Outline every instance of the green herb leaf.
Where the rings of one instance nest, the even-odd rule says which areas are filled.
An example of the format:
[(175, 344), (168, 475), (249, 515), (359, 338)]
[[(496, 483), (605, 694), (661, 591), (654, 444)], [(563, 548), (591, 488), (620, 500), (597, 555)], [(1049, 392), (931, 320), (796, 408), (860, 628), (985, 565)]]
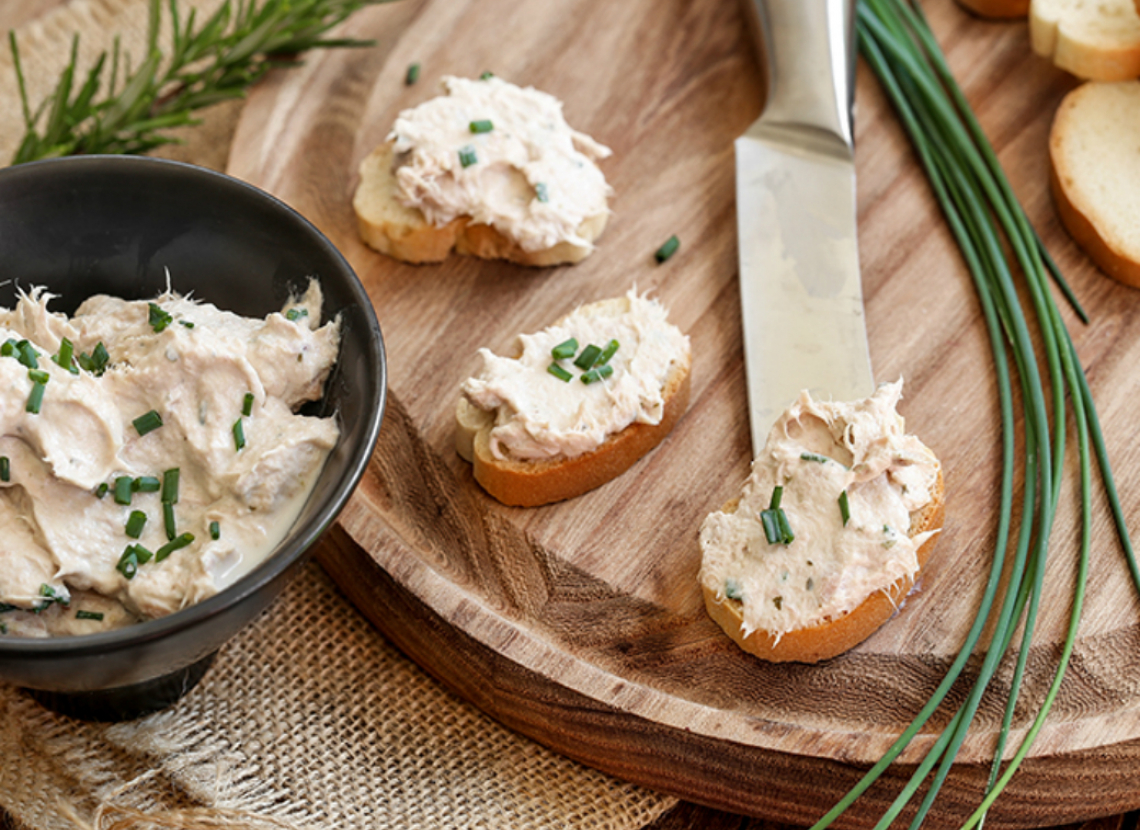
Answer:
[(166, 329), (174, 318), (156, 303), (148, 302), (148, 322), (155, 333), (160, 333)]
[(556, 359), (565, 359), (573, 357), (577, 352), (579, 343), (575, 338), (571, 338), (555, 346), (552, 350), (552, 356)]
[(140, 510), (133, 510), (130, 514), (124, 530), (130, 538), (139, 539), (147, 521), (147, 517), (146, 513)]
[(44, 395), (46, 387), (43, 383), (37, 381), (33, 383), (25, 408), (27, 412), (34, 414), (38, 414), (41, 410)]
[(471, 133), (476, 134), (487, 133), (493, 131), (493, 124), (491, 120), (478, 120), (469, 122), (469, 129)]
[(94, 612), (80, 609), (76, 611), (75, 615), (76, 619), (98, 621), (104, 621), (104, 614), (101, 612)]
[(114, 484), (114, 500), (117, 504), (124, 505), (130, 505), (132, 500), (133, 484), (133, 479), (128, 476), (115, 477)]
[(421, 66), (419, 62), (408, 65), (405, 76), (405, 84), (409, 86), (415, 84), (418, 80), (420, 74)]
[(177, 503), (179, 499), (180, 468), (172, 468), (164, 471), (163, 478), (161, 501), (165, 503)]
[(572, 379), (573, 375), (557, 363), (551, 363), (547, 368), (548, 373), (563, 381), (568, 382)]
[(549, 194), (547, 185), (543, 182), (539, 182), (534, 185), (536, 200), (541, 203), (547, 203), (549, 200)]
[(8, 456), (0, 456), (0, 482), (9, 482), (11, 477), (10, 460)]
[(477, 163), (478, 159), (474, 146), (467, 145), (459, 150), (459, 159), (462, 167), (466, 168)]
[(614, 370), (612, 365), (604, 364), (606, 365), (599, 365), (585, 372), (581, 376), (581, 382), (588, 384), (598, 382), (612, 375)]
[(242, 450), (246, 444), (246, 439), (244, 433), (243, 421), (240, 418), (233, 423), (232, 432), (234, 440), (235, 448), (238, 451)]
[(587, 370), (593, 367), (598, 361), (602, 354), (602, 349), (595, 345), (589, 343), (582, 351), (574, 361), (574, 365), (583, 370)]
[(182, 534), (159, 548), (155, 553), (155, 563), (161, 562), (167, 558), (170, 554), (191, 544), (195, 540), (193, 534), (187, 532)]
[(245, 393), (243, 400), (242, 412), (243, 416), (248, 417), (252, 414), (252, 410), (255, 398), (253, 393)]
[(209, 534), (212, 540), (216, 540), (220, 539), (220, 526), (219, 522), (215, 520), (210, 522), (209, 527)]
[(169, 502), (163, 502), (164, 529), (168, 540), (173, 540), (177, 535), (176, 523), (173, 503)]
[(838, 498), (838, 502), (843, 526), (847, 525), (850, 518), (850, 514), (847, 489), (843, 490)]
[(154, 476), (142, 476), (135, 478), (132, 482), (132, 489), (136, 492), (156, 492), (160, 490), (161, 486), (160, 480)]

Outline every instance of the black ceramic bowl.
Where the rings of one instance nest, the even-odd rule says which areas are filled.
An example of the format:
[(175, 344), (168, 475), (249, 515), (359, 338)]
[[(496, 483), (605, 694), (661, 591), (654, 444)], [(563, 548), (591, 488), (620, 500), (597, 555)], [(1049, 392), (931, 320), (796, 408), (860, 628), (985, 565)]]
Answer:
[(386, 377), (382, 338), (371, 303), (350, 266), (330, 242), (304, 218), (278, 200), (238, 180), (189, 165), (141, 157), (76, 157), (0, 169), (0, 281), (0, 306), (12, 307), (17, 289), (41, 285), (60, 297), (49, 308), (70, 313), (89, 295), (107, 293), (129, 299), (150, 299), (165, 289), (168, 269), (175, 289), (239, 314), (259, 317), (281, 309), (291, 293), (304, 288), (310, 275), (319, 277), (324, 294), (323, 319), (342, 316), (341, 352), (322, 399), (304, 412), (337, 416), (342, 433), (307, 503), (287, 537), (261, 566), (218, 595), (169, 616), (124, 629), (85, 636), (34, 640), (0, 637), (0, 680), (25, 687), (49, 707), (85, 719), (120, 721), (171, 705), (202, 677), (220, 646), (271, 603), (312, 544), (334, 520), (363, 473), (377, 438), (385, 399)]

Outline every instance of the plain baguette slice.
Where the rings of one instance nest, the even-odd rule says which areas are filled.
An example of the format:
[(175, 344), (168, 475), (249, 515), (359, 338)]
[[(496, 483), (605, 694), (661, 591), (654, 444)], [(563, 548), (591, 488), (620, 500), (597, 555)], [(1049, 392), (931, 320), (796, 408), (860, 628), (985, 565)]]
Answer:
[[(495, 413), (479, 408), (460, 395), (456, 411), (456, 448), (459, 455), (472, 464), (475, 480), (495, 499), (510, 506), (532, 507), (572, 498), (589, 491), (621, 475), (667, 436), (687, 409), (690, 397), (690, 374), (691, 360), (686, 353), (685, 359), (672, 362), (662, 388), (664, 404), (661, 420), (656, 424), (634, 423), (610, 436), (596, 450), (570, 458), (562, 457), (540, 460), (501, 459), (494, 456), (489, 445), (493, 425)], [(602, 309), (619, 300), (605, 300), (588, 307)]]
[[(429, 224), (420, 209), (405, 206), (397, 199), (398, 187), (393, 171), (393, 144), (389, 142), (379, 146), (363, 160), (359, 168), (360, 178), (353, 200), (360, 236), (370, 247), (403, 261), (418, 264), (444, 261), (452, 251), (488, 259), (503, 259), (527, 266), (547, 266), (580, 262), (594, 247), (563, 241), (549, 248), (528, 252), (490, 225), (471, 222), (470, 217), (459, 217), (440, 227)], [(578, 230), (578, 235), (591, 243), (601, 235), (608, 221), (608, 211), (586, 218)]]
[(1062, 100), (1054, 117), (1049, 143), (1051, 188), (1061, 221), (1075, 241), (1106, 274), (1128, 285), (1140, 288), (1140, 80), (1120, 83), (1086, 83), (1072, 91)]
[[(925, 565), (937, 538), (937, 533), (919, 547), (917, 554), (919, 570), (914, 576), (898, 580), (887, 591), (876, 591), (853, 610), (837, 618), (822, 620), (815, 626), (793, 630), (777, 637), (764, 630), (753, 631), (746, 637), (743, 630), (742, 602), (735, 599), (718, 599), (714, 591), (702, 584), (702, 590), (708, 614), (733, 640), (741, 649), (769, 662), (791, 662), (814, 663), (834, 657), (854, 647), (869, 637), (896, 613), (901, 602), (911, 590), (918, 574)], [(912, 512), (908, 534), (911, 538), (942, 527), (944, 516), (944, 482), (940, 471), (930, 502), (919, 510)], [(736, 512), (735, 500), (725, 505), (724, 512)]]
[(1032, 0), (1029, 15), (1030, 42), (1035, 53), (1052, 60), (1055, 65), (1082, 79), (1112, 82), (1140, 78), (1140, 17), (1134, 0)]

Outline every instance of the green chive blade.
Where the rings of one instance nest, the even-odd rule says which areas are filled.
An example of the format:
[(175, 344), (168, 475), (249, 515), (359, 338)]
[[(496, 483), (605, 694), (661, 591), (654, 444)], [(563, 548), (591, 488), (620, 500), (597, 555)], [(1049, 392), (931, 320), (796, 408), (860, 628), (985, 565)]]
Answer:
[(659, 264), (665, 262), (675, 254), (679, 247), (680, 243), (677, 236), (673, 235), (664, 243), (658, 248), (654, 255), (656, 260)]

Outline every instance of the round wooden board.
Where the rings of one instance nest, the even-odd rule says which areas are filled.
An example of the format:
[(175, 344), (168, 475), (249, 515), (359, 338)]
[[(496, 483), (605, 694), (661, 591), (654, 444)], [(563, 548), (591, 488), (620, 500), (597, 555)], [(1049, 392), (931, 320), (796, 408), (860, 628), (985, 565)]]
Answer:
[[(919, 587), (896, 617), (858, 649), (819, 666), (767, 665), (739, 651), (705, 615), (697, 583), (697, 530), (704, 516), (738, 493), (750, 461), (737, 285), (732, 142), (760, 112), (764, 84), (734, 0), (406, 1), (363, 11), (346, 23), (344, 35), (377, 39), (373, 49), (327, 51), (261, 85), (244, 109), (228, 171), (283, 198), (317, 224), (353, 263), (376, 307), (389, 355), (390, 404), (374, 460), (322, 561), (347, 594), (383, 631), (432, 673), (503, 722), (590, 765), (701, 803), (803, 824), (819, 816), (884, 752), (940, 682), (970, 624), (993, 555), (1000, 469), (996, 381), (977, 299), (953, 241), (875, 78), (860, 64), (857, 82), (859, 241), (873, 363), (878, 380), (905, 378), (903, 411), (910, 429), (941, 455), (947, 487), (947, 523)], [(379, 255), (359, 242), (350, 203), (359, 161), (384, 138), (397, 112), (435, 95), (442, 75), (475, 76), (485, 70), (561, 97), (569, 122), (615, 150), (602, 167), (615, 190), (614, 215), (596, 253), (577, 266), (539, 270), (455, 257), (440, 266), (408, 266)], [(530, 511), (503, 507), (483, 494), (451, 444), (457, 386), (478, 367), (478, 347), (504, 353), (519, 332), (537, 330), (580, 303), (620, 294), (634, 285), (658, 296), (693, 342), (693, 402), (673, 435), (621, 478), (578, 499)], [(1128, 517), (1140, 517), (1140, 467), (1131, 438), (1140, 295), (1099, 275), (1057, 225), (1048, 195), (1046, 143), (1052, 111), (1074, 81), (1031, 54), (1024, 22), (991, 23), (972, 18), (948, 0), (926, 3), (931, 23), (1030, 216), (1093, 318), (1087, 327), (1063, 309), (1093, 389)], [(1140, 807), (1139, 606), (1103, 503), (1096, 501), (1091, 583), (1079, 639), (1068, 676), (1022, 770), (986, 820), (993, 826), (1056, 824)], [(1048, 689), (1069, 610), (1077, 550), (1076, 459), (1067, 465), (1038, 630), (1015, 719), (1012, 752)], [(985, 698), (930, 825), (959, 824), (980, 798), (1012, 668), (1006, 665)], [(953, 712), (948, 706), (910, 746), (896, 770), (841, 820), (852, 827), (872, 823)], [(673, 233), (683, 241), (678, 255), (658, 266), (652, 252)], [(420, 62), (419, 83), (404, 85), (405, 69)]]

